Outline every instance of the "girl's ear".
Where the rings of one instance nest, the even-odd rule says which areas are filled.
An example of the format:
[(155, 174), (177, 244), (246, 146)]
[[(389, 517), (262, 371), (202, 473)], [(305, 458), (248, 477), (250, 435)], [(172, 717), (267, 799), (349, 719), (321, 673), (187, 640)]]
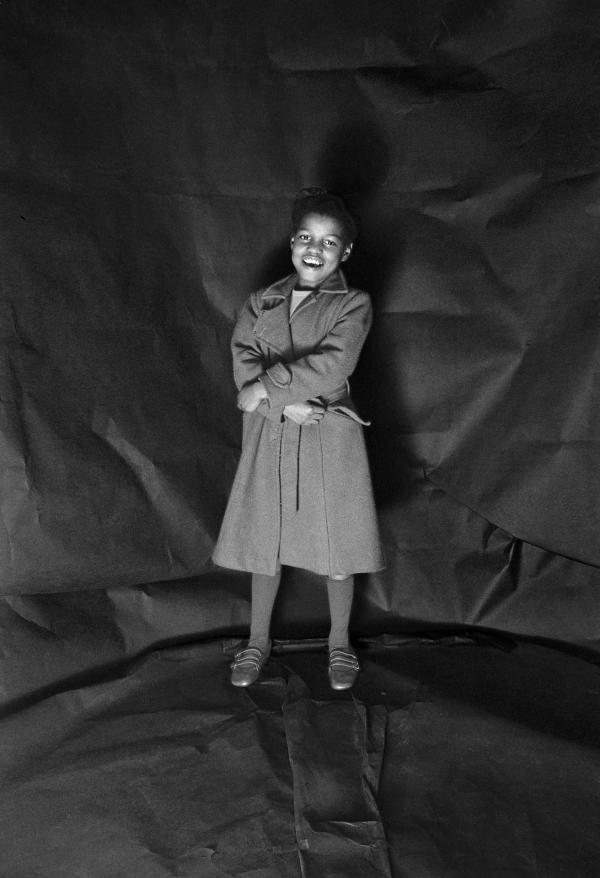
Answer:
[(295, 236), (293, 234), (290, 238), (290, 248), (293, 249), (294, 244), (295, 240)]
[(342, 262), (346, 261), (350, 256), (352, 252), (353, 244), (354, 243), (352, 243), (345, 245), (342, 257)]

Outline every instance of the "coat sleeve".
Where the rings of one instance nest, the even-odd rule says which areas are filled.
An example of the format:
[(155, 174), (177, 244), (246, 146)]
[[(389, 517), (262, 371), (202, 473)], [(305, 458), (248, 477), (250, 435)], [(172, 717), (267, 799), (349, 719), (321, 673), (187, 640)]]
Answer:
[(362, 291), (353, 291), (344, 296), (344, 301), (334, 325), (310, 353), (292, 362), (279, 362), (268, 368), (261, 379), (267, 390), (271, 408), (308, 400), (343, 383), (354, 371), (363, 345), (372, 323), (372, 308), (369, 295)]
[[(244, 305), (234, 328), (231, 345), (233, 364), (234, 381), (238, 391), (264, 374), (266, 365), (254, 333), (254, 329), (258, 315), (257, 297), (254, 293), (248, 299)], [(264, 399), (255, 411), (273, 421), (278, 422), (282, 421), (284, 404), (275, 405)]]

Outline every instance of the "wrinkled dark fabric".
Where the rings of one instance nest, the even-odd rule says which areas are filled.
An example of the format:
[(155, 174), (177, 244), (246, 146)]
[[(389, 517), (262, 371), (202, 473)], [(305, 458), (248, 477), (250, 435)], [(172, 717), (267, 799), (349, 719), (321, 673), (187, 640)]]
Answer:
[[(450, 496), (522, 543), (598, 567), (597, 276), (596, 140), (598, 15), (583, 3), (532, 10), (529, 5), (466, 4), (334, 3), (324, 10), (290, 4), (121, 4), (101, 9), (87, 2), (53, 13), (31, 0), (0, 7), (0, 49), (3, 58), (2, 283), (3, 504), (0, 555), (4, 593), (54, 592), (215, 575), (209, 561), (239, 455), (241, 423), (231, 379), (228, 349), (235, 313), (250, 291), (286, 272), (289, 199), (301, 184), (325, 185), (345, 195), (361, 219), (361, 239), (348, 267), (351, 282), (372, 292), (376, 319), (356, 378), (358, 403), (374, 421), (368, 436), (381, 516), (414, 515), (400, 471), (409, 463)], [(462, 565), (451, 520), (440, 563)], [(429, 588), (432, 617), (444, 619), (437, 593)], [(384, 587), (395, 590), (401, 569), (391, 564)], [(507, 620), (522, 625), (521, 610)]]
[(500, 639), (447, 639), (360, 645), (363, 670), (353, 693), (331, 693), (326, 680), (326, 651), (276, 651), (260, 683), (243, 692), (227, 684), (229, 663), (235, 644), (214, 643), (172, 647), (55, 690), (2, 719), (0, 807), (2, 874), (12, 878), (126, 875), (130, 878), (223, 878), (230, 875), (267, 878), (397, 878), (445, 875), (536, 878), (540, 875), (596, 877), (600, 852), (597, 829), (599, 753), (598, 666), (566, 652)]
[[(338, 0), (331, 2), (61, 2), (6, 0), (0, 4), (0, 592), (0, 754), (2, 758), (0, 868), (1, 878), (299, 876), (598, 878), (597, 750), (600, 553), (598, 367), (600, 12), (589, 3)], [(347, 266), (350, 285), (370, 291), (375, 319), (351, 387), (359, 413), (372, 422), (365, 435), (387, 569), (357, 578), (351, 629), (365, 667), (353, 697), (336, 701), (326, 683), (325, 653), (299, 652), (328, 633), (327, 599), (319, 576), (285, 568), (272, 628), (279, 653), (257, 692), (237, 693), (227, 686), (229, 646), (248, 632), (250, 577), (216, 568), (211, 558), (240, 455), (242, 424), (231, 373), (230, 342), (236, 315), (249, 294), (289, 271), (289, 205), (298, 188), (322, 185), (342, 194), (360, 217), (360, 239)], [(406, 635), (423, 638), (428, 645), (400, 646)]]

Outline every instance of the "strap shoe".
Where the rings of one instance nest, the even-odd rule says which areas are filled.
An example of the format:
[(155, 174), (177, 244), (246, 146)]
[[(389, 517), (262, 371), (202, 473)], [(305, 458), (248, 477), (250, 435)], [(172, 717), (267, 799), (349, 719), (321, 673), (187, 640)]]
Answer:
[(270, 650), (265, 652), (256, 647), (248, 647), (237, 652), (231, 665), (231, 684), (238, 687), (246, 687), (256, 682), (264, 665), (269, 657)]
[(338, 690), (344, 690), (352, 687), (360, 669), (360, 665), (357, 656), (351, 648), (345, 649), (339, 648), (335, 648), (329, 651), (329, 667), (328, 671), (331, 688)]

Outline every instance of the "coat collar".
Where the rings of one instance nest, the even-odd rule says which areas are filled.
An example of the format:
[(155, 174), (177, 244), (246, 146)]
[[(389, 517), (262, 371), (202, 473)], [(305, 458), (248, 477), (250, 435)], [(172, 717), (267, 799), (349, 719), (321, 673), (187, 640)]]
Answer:
[[(262, 298), (279, 298), (284, 299), (289, 297), (297, 281), (297, 275), (295, 272), (277, 281), (263, 291)], [(339, 268), (331, 277), (326, 280), (324, 284), (314, 290), (315, 294), (322, 292), (333, 294), (346, 294), (349, 290), (345, 276)]]

